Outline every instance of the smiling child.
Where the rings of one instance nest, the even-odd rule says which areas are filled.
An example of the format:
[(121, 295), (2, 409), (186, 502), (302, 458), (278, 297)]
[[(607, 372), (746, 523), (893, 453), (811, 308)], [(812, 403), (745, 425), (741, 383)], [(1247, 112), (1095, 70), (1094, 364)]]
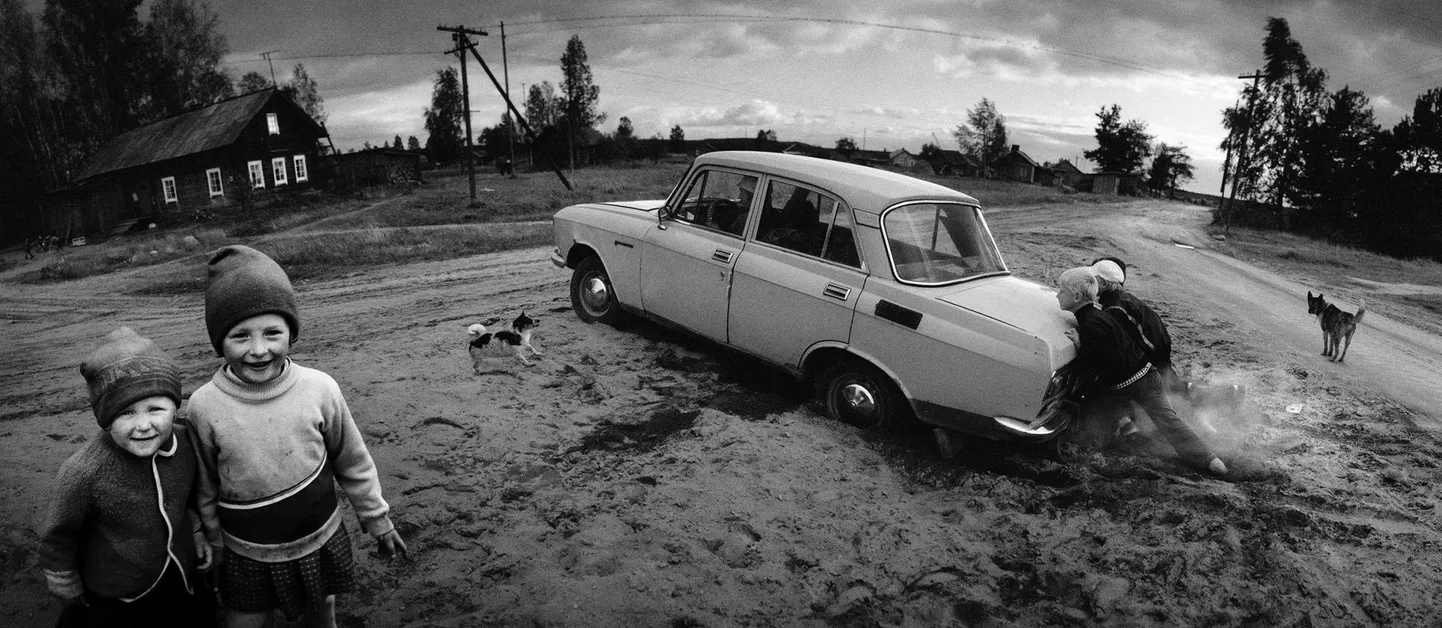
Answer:
[(41, 561), (50, 591), (66, 602), (61, 625), (103, 626), (210, 625), (215, 620), (213, 596), (196, 575), (197, 555), (202, 569), (210, 568), (211, 550), (200, 530), (191, 499), (198, 462), (184, 426), (175, 419), (182, 392), (178, 367), (153, 343), (124, 326), (108, 335), (104, 343), (80, 365), (87, 382), (92, 409), (102, 430), (62, 465), (41, 537)]
[(351, 542), (343, 523), (335, 483), (339, 483), (366, 532), (375, 537), (382, 555), (405, 554), (406, 546), (389, 518), (389, 506), (382, 497), (379, 474), (337, 383), (326, 373), (292, 362), (288, 354), (300, 331), (294, 291), (284, 269), (263, 253), (241, 245), (221, 248), (209, 261), (205, 319), (212, 346), (225, 363), (191, 398), (189, 411), (200, 456), (199, 509), (206, 533), (220, 560), (220, 594), (226, 626), (265, 626), (278, 608), (291, 620), (303, 614), (311, 626), (335, 625), (335, 595), (352, 590), (355, 581)]

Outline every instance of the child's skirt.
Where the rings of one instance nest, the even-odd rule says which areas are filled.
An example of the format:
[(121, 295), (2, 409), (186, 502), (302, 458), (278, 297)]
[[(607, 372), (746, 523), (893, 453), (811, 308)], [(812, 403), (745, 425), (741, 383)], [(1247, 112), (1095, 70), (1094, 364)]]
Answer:
[(220, 575), (220, 595), (222, 604), (229, 609), (245, 613), (256, 613), (279, 608), (290, 622), (301, 616), (319, 611), (327, 596), (351, 591), (355, 583), (352, 550), (349, 535), (344, 526), (340, 526), (335, 534), (318, 550), (300, 558), (280, 563), (261, 562), (240, 555), (226, 547)]

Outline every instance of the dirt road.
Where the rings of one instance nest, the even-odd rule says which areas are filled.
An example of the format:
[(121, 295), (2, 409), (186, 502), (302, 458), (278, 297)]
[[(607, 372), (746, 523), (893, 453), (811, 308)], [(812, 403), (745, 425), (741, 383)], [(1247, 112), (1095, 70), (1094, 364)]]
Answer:
[[(1165, 444), (1089, 452), (1062, 466), (1033, 452), (977, 442), (957, 462), (940, 461), (923, 438), (863, 433), (826, 419), (797, 389), (754, 362), (644, 323), (623, 331), (579, 323), (569, 311), (566, 274), (549, 266), (542, 249), (369, 270), (299, 286), (303, 329), (293, 357), (333, 374), (343, 387), (381, 469), (387, 497), (413, 551), (411, 562), (385, 563), (363, 539), (357, 549), (362, 591), (341, 600), (343, 626), (731, 626), (1435, 625), (1442, 613), (1437, 442), (1416, 425), (1435, 425), (1439, 340), (1371, 312), (1343, 365), (1322, 359), (1315, 322), (1305, 314), (1305, 285), (1208, 251), (1204, 211), (1151, 201), (1114, 207), (1051, 205), (990, 212), (989, 220), (1013, 272), (1039, 281), (1102, 254), (1117, 254), (1135, 265), (1128, 287), (1156, 306), (1172, 327), (1179, 367), (1202, 381), (1247, 384), (1250, 400), (1236, 413), (1202, 405), (1186, 413), (1236, 471), (1229, 482), (1201, 477), (1179, 465)], [(33, 554), (34, 528), (58, 464), (94, 431), (76, 364), (99, 337), (123, 323), (154, 339), (181, 362), (188, 393), (219, 365), (204, 339), (200, 296), (154, 297), (127, 293), (146, 279), (143, 271), (52, 286), (6, 286), (0, 297), (0, 327), (8, 333), (0, 368), (0, 491), (9, 497), (0, 524), (0, 624), (49, 626), (59, 609), (46, 598)], [(475, 376), (465, 355), (465, 324), (511, 318), (521, 309), (541, 320), (539, 342), (546, 353), (535, 367), (506, 366)], [(1336, 297), (1350, 311), (1366, 289)]]

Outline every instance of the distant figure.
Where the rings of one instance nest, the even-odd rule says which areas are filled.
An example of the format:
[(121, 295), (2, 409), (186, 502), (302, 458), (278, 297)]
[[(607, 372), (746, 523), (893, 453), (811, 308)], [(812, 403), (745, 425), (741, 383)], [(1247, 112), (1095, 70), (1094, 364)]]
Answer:
[(25, 259), (34, 259), (35, 257), (33, 250), (35, 246), (35, 237), (32, 235), (27, 235), (24, 241), (24, 245)]
[(514, 163), (508, 158), (498, 158), (496, 163), (499, 174), (509, 177), (514, 177)]

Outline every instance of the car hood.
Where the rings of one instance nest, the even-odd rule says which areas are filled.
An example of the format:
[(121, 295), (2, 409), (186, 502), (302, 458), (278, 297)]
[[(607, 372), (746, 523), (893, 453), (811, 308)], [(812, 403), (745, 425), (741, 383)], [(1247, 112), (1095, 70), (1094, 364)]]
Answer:
[(1075, 357), (1075, 345), (1065, 334), (1066, 330), (1076, 328), (1075, 316), (1059, 308), (1055, 289), (1011, 276), (1002, 276), (975, 280), (957, 285), (937, 297), (944, 302), (973, 311), (1016, 328), (1045, 342), (1050, 347), (1053, 367), (1058, 368)]
[(604, 205), (608, 205), (644, 211), (653, 211), (664, 204), (665, 200), (641, 200), (637, 201), (605, 202)]

